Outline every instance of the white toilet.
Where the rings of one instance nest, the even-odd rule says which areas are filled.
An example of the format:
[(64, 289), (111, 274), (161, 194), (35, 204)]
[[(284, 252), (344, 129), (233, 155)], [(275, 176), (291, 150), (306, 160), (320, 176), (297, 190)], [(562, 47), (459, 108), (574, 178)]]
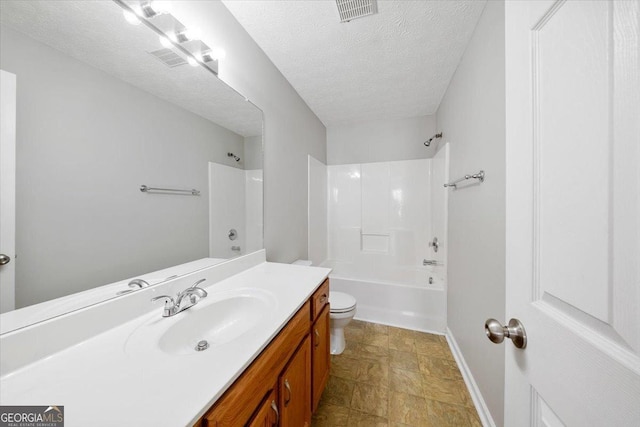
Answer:
[(344, 329), (351, 321), (355, 315), (356, 311), (356, 299), (352, 296), (342, 292), (334, 291), (330, 291), (329, 301), (330, 305), (330, 353), (334, 355), (341, 354), (345, 348), (345, 342)]
[[(345, 342), (344, 329), (351, 321), (355, 315), (356, 311), (356, 299), (352, 296), (346, 293), (334, 291), (330, 291), (329, 301), (330, 305), (330, 353), (334, 355), (339, 355), (345, 350)], [(291, 264), (305, 266), (312, 266), (311, 260), (296, 260)]]

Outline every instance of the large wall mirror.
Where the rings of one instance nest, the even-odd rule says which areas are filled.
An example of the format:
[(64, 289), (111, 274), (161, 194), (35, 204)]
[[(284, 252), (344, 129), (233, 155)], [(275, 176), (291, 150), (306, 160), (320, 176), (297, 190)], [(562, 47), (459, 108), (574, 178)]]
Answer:
[[(197, 63), (191, 66), (175, 45), (162, 45), (157, 33), (146, 25), (133, 25), (124, 19), (122, 6), (112, 1), (1, 1), (0, 68), (16, 77), (15, 248), (11, 261), (16, 274), (13, 284), (1, 277), (3, 308), (1, 333), (11, 330), (12, 318), (40, 320), (136, 290), (128, 284), (133, 278), (142, 278), (152, 286), (174, 275), (183, 274), (263, 248), (262, 217), (262, 112), (215, 76), (208, 68)], [(0, 233), (11, 232), (3, 227)]]

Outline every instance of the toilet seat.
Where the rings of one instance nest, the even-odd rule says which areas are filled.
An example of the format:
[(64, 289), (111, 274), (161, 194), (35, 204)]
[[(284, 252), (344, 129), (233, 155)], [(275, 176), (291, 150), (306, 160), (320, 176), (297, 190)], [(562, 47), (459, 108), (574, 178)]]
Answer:
[(329, 301), (330, 305), (330, 313), (345, 313), (353, 310), (356, 306), (356, 301), (354, 297), (348, 294), (342, 292), (334, 291), (330, 291)]

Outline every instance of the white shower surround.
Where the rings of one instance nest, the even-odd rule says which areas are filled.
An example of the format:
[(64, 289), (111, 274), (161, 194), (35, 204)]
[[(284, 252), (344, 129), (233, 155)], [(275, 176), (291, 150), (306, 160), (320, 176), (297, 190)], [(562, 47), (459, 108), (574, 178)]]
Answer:
[[(356, 318), (415, 330), (444, 333), (446, 326), (446, 251), (442, 250), (437, 254), (427, 244), (433, 238), (431, 217), (443, 217), (435, 214), (445, 206), (432, 206), (432, 193), (443, 189), (445, 167), (439, 163), (447, 161), (441, 154), (434, 165), (430, 159), (343, 165), (331, 165), (327, 167), (328, 217), (328, 259), (321, 265), (332, 268), (332, 289), (349, 293), (356, 298), (358, 306)], [(438, 239), (443, 243), (447, 240), (441, 221), (432, 226), (439, 234)], [(441, 265), (433, 267), (422, 266), (422, 259), (436, 259)], [(443, 196), (433, 198), (443, 205)], [(437, 177), (432, 177), (432, 169), (439, 172)]]
[[(209, 161), (209, 210), (210, 214), (209, 231), (209, 248), (210, 256), (218, 258), (229, 258), (250, 253), (260, 249), (263, 244), (263, 229), (262, 220), (263, 192), (262, 188), (263, 176), (262, 170), (245, 170)], [(237, 230), (237, 236), (235, 240), (230, 240), (228, 236), (231, 229)], [(240, 251), (232, 251), (232, 246), (240, 246)]]

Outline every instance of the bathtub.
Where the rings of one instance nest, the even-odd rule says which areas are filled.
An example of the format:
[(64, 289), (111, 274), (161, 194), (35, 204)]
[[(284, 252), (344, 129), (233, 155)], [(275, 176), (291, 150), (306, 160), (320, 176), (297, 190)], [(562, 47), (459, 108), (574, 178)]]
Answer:
[[(400, 267), (360, 266), (352, 263), (325, 261), (322, 266), (334, 269), (330, 275), (331, 290), (340, 291), (353, 295), (357, 301), (356, 319), (427, 332), (444, 333), (446, 326), (446, 307), (444, 274), (437, 270), (443, 267), (422, 267), (418, 268)], [(430, 276), (433, 283), (429, 283)]]

